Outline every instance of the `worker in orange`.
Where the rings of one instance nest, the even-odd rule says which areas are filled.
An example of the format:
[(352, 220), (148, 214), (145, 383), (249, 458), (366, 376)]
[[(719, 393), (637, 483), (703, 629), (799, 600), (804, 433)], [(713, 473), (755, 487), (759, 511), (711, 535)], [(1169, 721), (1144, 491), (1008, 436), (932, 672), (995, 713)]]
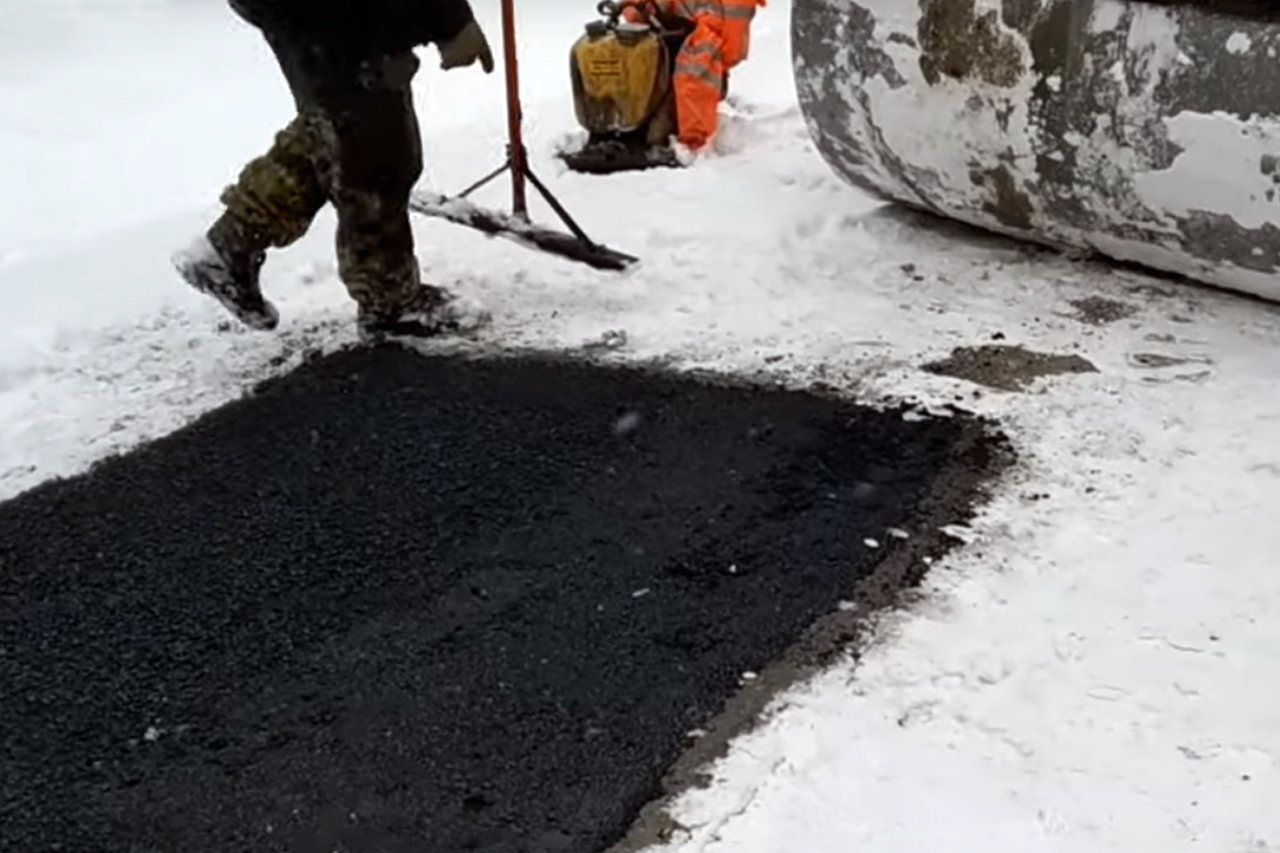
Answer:
[[(750, 45), (750, 28), (758, 7), (766, 6), (766, 0), (650, 0), (661, 19), (682, 21), (693, 28), (677, 57), (673, 82), (675, 94), (679, 142), (694, 151), (704, 148), (717, 132), (718, 104), (726, 94), (728, 72), (748, 57)], [(638, 14), (628, 9), (628, 17), (637, 18)]]

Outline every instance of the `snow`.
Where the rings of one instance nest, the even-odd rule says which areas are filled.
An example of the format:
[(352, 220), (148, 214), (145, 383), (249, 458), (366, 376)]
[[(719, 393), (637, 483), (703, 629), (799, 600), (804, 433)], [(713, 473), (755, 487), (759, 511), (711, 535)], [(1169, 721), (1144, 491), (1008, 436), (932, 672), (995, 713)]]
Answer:
[(1239, 55), (1247, 53), (1252, 49), (1252, 41), (1247, 33), (1236, 31), (1228, 39), (1225, 46), (1228, 53), (1235, 55)]
[[(822, 851), (1259, 851), (1280, 848), (1280, 686), (1274, 657), (1280, 645), (1280, 309), (1256, 301), (1051, 256), (884, 208), (838, 182), (810, 146), (787, 70), (788, 4), (776, 0), (759, 13), (751, 62), (733, 74), (734, 100), (716, 150), (687, 171), (598, 178), (564, 174), (549, 156), (554, 144), (575, 135), (563, 59), (593, 3), (544, 0), (522, 4), (528, 124), (534, 164), (597, 239), (645, 260), (629, 274), (602, 274), (434, 220), (416, 224), (426, 274), (487, 305), (495, 320), (472, 350), (575, 350), (609, 361), (663, 361), (674, 369), (766, 374), (801, 386), (819, 380), (862, 399), (960, 405), (1000, 420), (1021, 457), (954, 554), (934, 563), (917, 601), (880, 619), (864, 653), (779, 696), (767, 718), (712, 769), (714, 783), (678, 798), (671, 811), (682, 826), (663, 853)], [(265, 47), (218, 2), (0, 2), (0, 282), (0, 497), (10, 496), (172, 430), (319, 350), (354, 341), (354, 311), (334, 273), (330, 215), (300, 244), (271, 258), (263, 279), (284, 317), (277, 335), (225, 330), (220, 308), (179, 285), (166, 258), (210, 221), (220, 189), (287, 119), (289, 102)], [(427, 187), (448, 192), (467, 185), (502, 159), (501, 74), (439, 73), (428, 49), (418, 93), (426, 133)], [(1028, 394), (1001, 393), (920, 371), (921, 364), (1002, 333), (1010, 344), (1089, 358), (1099, 373), (1040, 380)], [(1070, 303), (1094, 295), (1126, 302), (1138, 313), (1108, 327), (1081, 323)], [(502, 205), (502, 186), (485, 190), (481, 204)], [(494, 4), (479, 2), (495, 41)]]
[[(1187, 112), (1165, 120), (1169, 141), (1177, 146), (1179, 153), (1168, 169), (1134, 175), (1135, 189), (1145, 201), (1181, 216), (1189, 216), (1198, 211), (1211, 210), (1220, 211), (1248, 229), (1260, 229), (1275, 221), (1275, 202), (1267, 199), (1266, 191), (1276, 186), (1268, 181), (1249, 194), (1239, 192), (1240, 188), (1210, 177), (1228, 171), (1257, 171), (1265, 157), (1273, 156), (1274, 146), (1267, 143), (1268, 131), (1255, 120), (1243, 121), (1238, 119)], [(1176, 176), (1177, 181), (1169, 181), (1170, 176)], [(1181, 186), (1181, 193), (1171, 188)]]

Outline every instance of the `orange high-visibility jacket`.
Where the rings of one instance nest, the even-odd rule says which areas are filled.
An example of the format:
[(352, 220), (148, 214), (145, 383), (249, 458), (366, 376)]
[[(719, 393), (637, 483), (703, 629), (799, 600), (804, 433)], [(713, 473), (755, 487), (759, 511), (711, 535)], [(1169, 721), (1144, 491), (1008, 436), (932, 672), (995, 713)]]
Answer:
[(723, 62), (729, 70), (748, 58), (750, 46), (750, 27), (758, 8), (766, 6), (766, 0), (653, 0), (664, 15), (682, 18), (707, 26), (716, 32), (722, 38)]

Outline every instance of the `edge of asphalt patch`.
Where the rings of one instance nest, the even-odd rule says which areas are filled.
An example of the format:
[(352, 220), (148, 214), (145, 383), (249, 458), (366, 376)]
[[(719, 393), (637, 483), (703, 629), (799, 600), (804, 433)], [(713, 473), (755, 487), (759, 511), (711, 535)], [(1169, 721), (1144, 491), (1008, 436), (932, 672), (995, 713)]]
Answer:
[[(715, 781), (711, 774), (715, 764), (728, 755), (734, 741), (766, 723), (774, 699), (841, 661), (857, 662), (871, 637), (876, 617), (910, 604), (932, 565), (965, 543), (945, 529), (969, 523), (1017, 459), (1013, 447), (994, 421), (952, 408), (946, 417), (960, 418), (963, 427), (944, 472), (936, 478), (928, 496), (919, 504), (921, 523), (907, 538), (884, 543), (893, 545), (872, 571), (858, 580), (842, 606), (816, 619), (786, 650), (727, 698), (721, 711), (706, 721), (662, 778), (659, 792), (642, 810), (624, 837), (603, 853), (636, 853), (673, 841), (685, 828), (670, 813), (678, 798), (692, 790), (709, 787)], [(742, 377), (704, 374), (701, 381), (757, 388), (786, 386)], [(804, 390), (839, 404), (857, 403), (846, 394), (823, 382)]]
[(670, 836), (669, 800), (697, 783), (734, 736), (751, 728), (776, 693), (859, 648), (869, 617), (901, 600), (954, 541), (943, 529), (968, 521), (1011, 454), (993, 424), (960, 411), (944, 416), (859, 404), (830, 388), (794, 389), (765, 381), (525, 355), (459, 358), (385, 347), (342, 351), (314, 359), (166, 437), (0, 504), (0, 683), (0, 712), (17, 723), (0, 732), (0, 757), (17, 772), (0, 782), (0, 849), (195, 850), (564, 851), (632, 850)]

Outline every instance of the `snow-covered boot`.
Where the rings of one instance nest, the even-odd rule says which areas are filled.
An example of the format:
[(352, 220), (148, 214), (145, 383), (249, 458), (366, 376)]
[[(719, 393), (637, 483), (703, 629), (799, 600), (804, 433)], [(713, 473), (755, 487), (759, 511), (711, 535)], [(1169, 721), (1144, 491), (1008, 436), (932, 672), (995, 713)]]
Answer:
[(279, 321), (278, 311), (262, 294), (258, 276), (266, 257), (260, 243), (225, 215), (203, 236), (195, 240), (189, 247), (173, 256), (173, 264), (181, 276), (196, 290), (214, 298), (243, 323), (252, 329), (266, 331), (276, 328)]
[(415, 290), (410, 302), (397, 310), (381, 311), (361, 306), (358, 313), (358, 329), (361, 340), (367, 343), (375, 343), (396, 337), (432, 337), (444, 334), (472, 331), (487, 323), (490, 317), (487, 311), (475, 304), (460, 299), (442, 288), (424, 285)]

